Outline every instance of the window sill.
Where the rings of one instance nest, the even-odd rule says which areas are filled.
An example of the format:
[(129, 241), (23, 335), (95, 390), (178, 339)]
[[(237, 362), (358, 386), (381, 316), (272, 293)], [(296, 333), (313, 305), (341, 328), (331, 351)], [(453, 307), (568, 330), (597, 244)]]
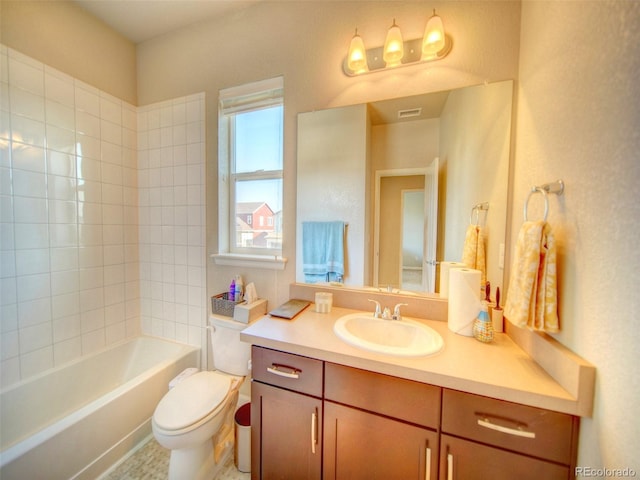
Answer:
[(237, 254), (225, 253), (221, 253), (219, 254), (211, 254), (210, 256), (216, 265), (236, 266), (274, 270), (284, 270), (287, 260), (288, 259), (280, 256), (254, 255)]

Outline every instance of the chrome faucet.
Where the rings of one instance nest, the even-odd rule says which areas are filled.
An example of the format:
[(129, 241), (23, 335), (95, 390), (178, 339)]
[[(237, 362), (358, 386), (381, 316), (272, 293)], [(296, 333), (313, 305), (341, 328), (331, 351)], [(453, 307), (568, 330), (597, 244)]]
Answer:
[(402, 306), (406, 306), (409, 304), (404, 303), (400, 303), (395, 305), (393, 314), (391, 317), (392, 320), (402, 320), (402, 316), (401, 315), (400, 310)]
[(381, 318), (382, 316), (382, 312), (380, 304), (378, 301), (370, 299), (367, 300), (376, 304), (376, 306), (373, 314), (374, 318)]
[(400, 310), (402, 306), (409, 305), (405, 303), (396, 304), (392, 313), (389, 307), (382, 308), (379, 302), (375, 300), (369, 299), (367, 300), (376, 304), (375, 309), (373, 313), (373, 318), (381, 318), (387, 320), (401, 320), (402, 318)]

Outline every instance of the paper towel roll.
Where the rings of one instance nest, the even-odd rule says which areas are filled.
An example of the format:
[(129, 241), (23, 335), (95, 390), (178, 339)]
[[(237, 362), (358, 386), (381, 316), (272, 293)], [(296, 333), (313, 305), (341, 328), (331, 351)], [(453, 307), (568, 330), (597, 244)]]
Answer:
[(449, 284), (450, 270), (454, 268), (466, 268), (466, 265), (461, 262), (445, 261), (440, 263), (439, 291), (441, 298), (448, 298), (449, 294)]
[(482, 273), (478, 270), (463, 268), (450, 269), (449, 276), (448, 327), (452, 332), (467, 336), (473, 336), (473, 324), (480, 310), (480, 285)]

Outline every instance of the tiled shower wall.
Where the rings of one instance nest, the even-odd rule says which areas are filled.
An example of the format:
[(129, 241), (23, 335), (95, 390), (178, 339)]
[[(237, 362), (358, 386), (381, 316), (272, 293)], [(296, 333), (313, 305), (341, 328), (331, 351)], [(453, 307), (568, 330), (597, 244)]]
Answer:
[(0, 385), (4, 386), (142, 332), (200, 345), (206, 314), (204, 295), (204, 142), (203, 131), (204, 96), (195, 96), (139, 109), (15, 51), (0, 45), (0, 361)]
[(138, 128), (139, 148), (138, 152), (140, 244), (140, 280), (142, 328), (144, 333), (195, 345), (201, 345), (206, 318), (205, 205), (205, 172), (204, 93), (138, 108)]

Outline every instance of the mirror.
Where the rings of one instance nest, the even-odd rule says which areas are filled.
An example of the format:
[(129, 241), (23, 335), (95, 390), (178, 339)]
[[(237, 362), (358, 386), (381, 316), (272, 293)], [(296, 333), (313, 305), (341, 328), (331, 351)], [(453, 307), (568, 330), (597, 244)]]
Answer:
[[(466, 229), (472, 223), (482, 225), (486, 244), (487, 277), (494, 292), (496, 286), (503, 287), (503, 267), (499, 259), (505, 244), (513, 85), (512, 80), (447, 91), (303, 113), (298, 114), (296, 282), (305, 282), (302, 267), (302, 221), (345, 221), (344, 285), (428, 293), (438, 292), (437, 267), (432, 281), (416, 281), (417, 274), (407, 285), (402, 282), (402, 270), (417, 269), (421, 276), (430, 277), (429, 270), (441, 261), (461, 261)], [(429, 194), (432, 186), (399, 188), (397, 196), (412, 191), (423, 191), (423, 211), (424, 223), (411, 226), (411, 231), (421, 230), (424, 236), (423, 245), (410, 247), (416, 255), (407, 255), (399, 245), (407, 228), (401, 223), (403, 202), (397, 197), (398, 210), (390, 212), (380, 196), (380, 180), (388, 176), (401, 175), (405, 172), (426, 171), (435, 164), (437, 169), (436, 198)], [(388, 267), (394, 274), (381, 277), (380, 260), (389, 257), (384, 244), (394, 245), (397, 264)], [(488, 209), (472, 213), (473, 206), (487, 203)], [(436, 218), (431, 231), (427, 222)], [(413, 212), (411, 223), (421, 214)], [(380, 239), (391, 234), (396, 240)], [(420, 258), (422, 269), (416, 265), (416, 258)], [(428, 239), (436, 237), (436, 246)]]

